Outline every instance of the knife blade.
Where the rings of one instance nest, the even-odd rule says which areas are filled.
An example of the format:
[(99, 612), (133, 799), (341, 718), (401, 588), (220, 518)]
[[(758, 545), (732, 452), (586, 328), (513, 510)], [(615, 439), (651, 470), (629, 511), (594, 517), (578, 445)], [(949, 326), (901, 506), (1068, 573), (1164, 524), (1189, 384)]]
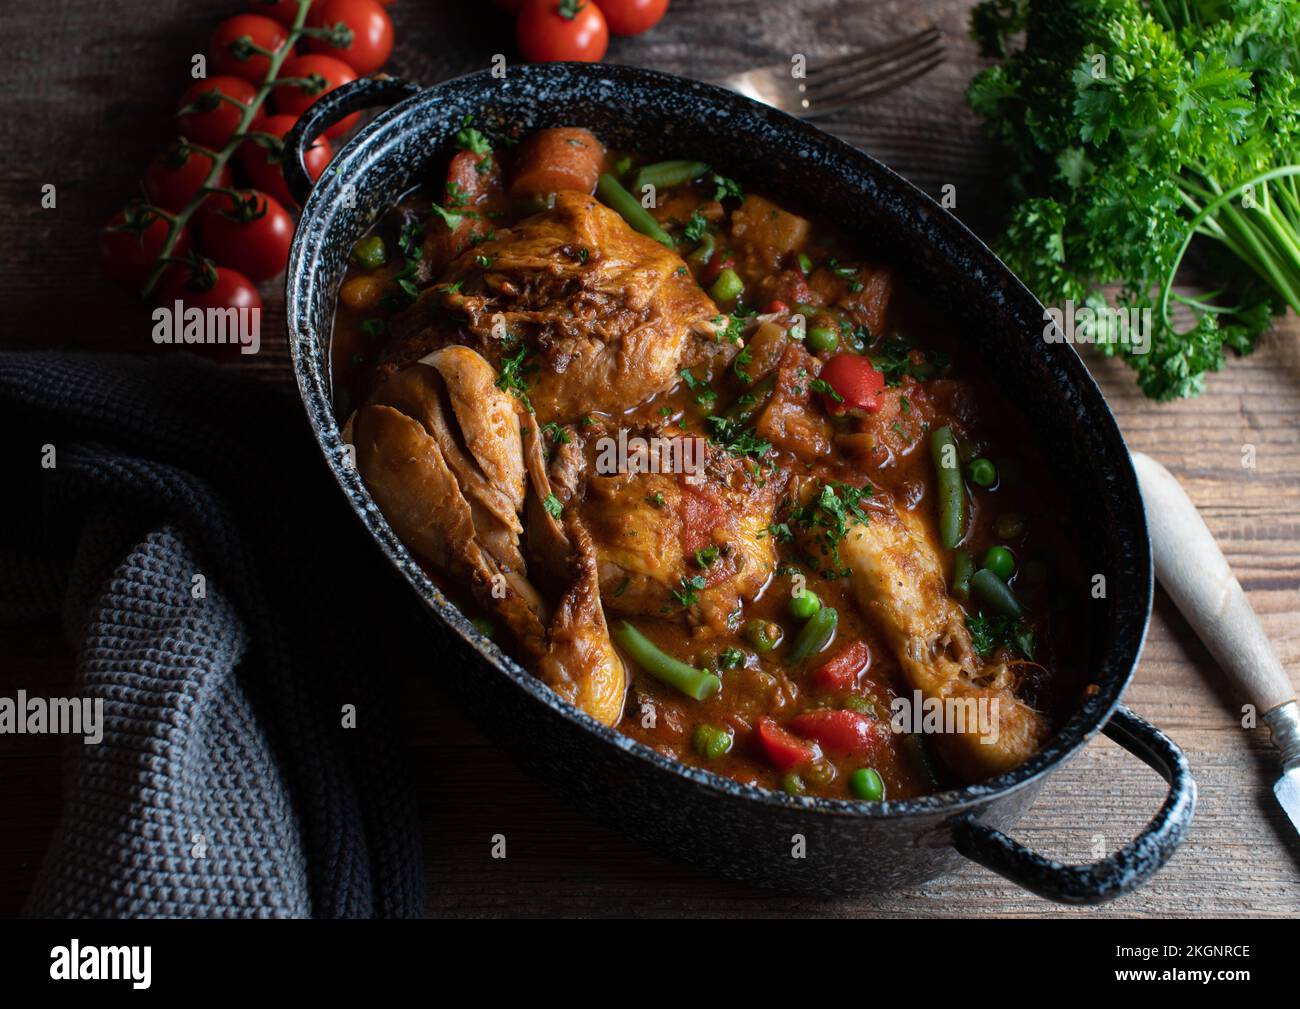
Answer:
[(1300, 710), (1295, 691), (1242, 589), (1204, 521), (1177, 480), (1160, 463), (1136, 451), (1131, 454), (1145, 506), (1156, 577), (1227, 675), (1255, 708), (1259, 720), (1270, 728), (1271, 740), (1280, 752), (1283, 773), (1274, 786), (1274, 794), (1294, 827), (1300, 833)]

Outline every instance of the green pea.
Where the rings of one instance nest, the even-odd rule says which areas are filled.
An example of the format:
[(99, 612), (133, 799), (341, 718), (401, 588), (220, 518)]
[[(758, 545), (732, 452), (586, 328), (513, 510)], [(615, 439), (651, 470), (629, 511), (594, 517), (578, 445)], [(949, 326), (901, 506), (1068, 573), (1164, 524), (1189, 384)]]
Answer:
[(720, 303), (729, 303), (738, 298), (744, 289), (744, 283), (738, 274), (731, 268), (725, 268), (719, 274), (709, 292), (714, 301)]
[(834, 328), (827, 326), (813, 326), (808, 331), (806, 341), (809, 348), (814, 352), (835, 350), (839, 342), (839, 335)]
[(806, 785), (802, 778), (797, 774), (793, 772), (789, 772), (783, 776), (781, 783), (782, 789), (789, 794), (794, 795), (803, 795), (806, 791)]
[(806, 620), (810, 618), (820, 610), (822, 605), (820, 598), (813, 592), (805, 588), (800, 592), (791, 596), (788, 606), (791, 616), (799, 620)]
[(801, 271), (805, 276), (809, 275), (813, 270), (813, 263), (810, 257), (805, 253), (799, 253), (797, 257), (798, 264)]
[(351, 258), (354, 263), (366, 269), (372, 270), (384, 266), (388, 259), (387, 250), (383, 239), (376, 235), (372, 235), (358, 241), (354, 246), (351, 253)]
[(820, 758), (811, 762), (805, 769), (805, 775), (815, 786), (824, 788), (834, 781), (837, 774), (835, 766), (829, 761), (824, 758)]
[(1001, 546), (993, 546), (986, 551), (982, 559), (982, 567), (990, 571), (1004, 582), (1008, 581), (1015, 570), (1015, 559), (1010, 550)]
[(818, 307), (810, 304), (800, 303), (795, 306), (795, 313), (802, 316), (807, 320), (811, 320), (819, 311)]
[(968, 475), (972, 482), (982, 487), (989, 487), (997, 481), (997, 470), (994, 464), (988, 459), (981, 457), (971, 461), (968, 467)]
[(870, 801), (881, 801), (884, 796), (884, 783), (876, 770), (872, 768), (862, 768), (851, 773), (849, 780), (850, 789), (857, 798)]
[(1023, 517), (1016, 513), (1008, 513), (999, 516), (994, 522), (993, 531), (998, 538), (1005, 541), (1012, 541), (1018, 539), (1024, 534), (1026, 525)]
[(756, 618), (746, 624), (743, 632), (747, 641), (760, 653), (770, 652), (777, 647), (783, 636), (780, 626), (772, 622)]
[(731, 732), (727, 729), (705, 723), (701, 723), (696, 729), (693, 736), (693, 745), (698, 754), (709, 760), (717, 759), (727, 754), (732, 748), (733, 738)]

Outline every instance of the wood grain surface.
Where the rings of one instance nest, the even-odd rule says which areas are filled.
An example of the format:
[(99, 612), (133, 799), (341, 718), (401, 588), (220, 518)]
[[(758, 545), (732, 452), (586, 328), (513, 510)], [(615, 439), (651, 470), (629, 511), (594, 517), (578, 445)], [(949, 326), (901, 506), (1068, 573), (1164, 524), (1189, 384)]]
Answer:
[[(1201, 788), (1192, 834), (1163, 872), (1141, 891), (1099, 909), (1066, 909), (1047, 904), (973, 865), (914, 891), (855, 899), (801, 900), (703, 876), (581, 816), (499, 752), (433, 683), (434, 657), (398, 656), (373, 671), (392, 678), (405, 700), (410, 758), (425, 820), (429, 912), (433, 915), (871, 915), (1294, 916), (1300, 913), (1300, 842), (1270, 795), (1277, 768), (1263, 732), (1240, 728), (1240, 702), (1166, 596), (1158, 591), (1147, 646), (1125, 703), (1172, 735), (1187, 752)], [(171, 105), (185, 86), (188, 62), (218, 21), (243, 6), (235, 0), (49, 0), (9, 7), (0, 41), (0, 88), (7, 119), (0, 162), (0, 291), (6, 345), (39, 348), (149, 349), (147, 314), (108, 292), (93, 272), (94, 231), (134, 192), (151, 152), (168, 136)], [(614, 40), (607, 59), (707, 78), (804, 53), (811, 59), (898, 37), (933, 23), (947, 31), (949, 61), (920, 82), (826, 126), (934, 194), (946, 183), (957, 185), (957, 214), (986, 236), (997, 221), (997, 165), (961, 95), (979, 60), (964, 31), (969, 4), (958, 0), (674, 0), (664, 23), (643, 38)], [(1232, 360), (1200, 399), (1159, 406), (1144, 399), (1118, 362), (1089, 358), (1132, 446), (1160, 459), (1182, 482), (1223, 549), (1294, 682), (1300, 659), (1300, 323), (1291, 315), (1249, 359)], [(1053, 857), (1082, 862), (1126, 842), (1159, 806), (1165, 787), (1154, 773), (1103, 738), (1055, 775), (1014, 834)], [(60, 769), (57, 744), (0, 737), (0, 916), (17, 913), (58, 817)], [(399, 38), (389, 71), (427, 84), (484, 66), (495, 51), (514, 59), (509, 20), (489, 3), (398, 0), (391, 8)], [(0, 696), (36, 684), (50, 694), (71, 683), (71, 661), (53, 624), (5, 630), (0, 643)], [(268, 284), (264, 350), (247, 368), (270, 382), (289, 382), (280, 297)], [(40, 186), (57, 186), (58, 209), (41, 209)], [(509, 858), (491, 859), (490, 838), (507, 835)], [(1255, 466), (1242, 466), (1251, 445)]]

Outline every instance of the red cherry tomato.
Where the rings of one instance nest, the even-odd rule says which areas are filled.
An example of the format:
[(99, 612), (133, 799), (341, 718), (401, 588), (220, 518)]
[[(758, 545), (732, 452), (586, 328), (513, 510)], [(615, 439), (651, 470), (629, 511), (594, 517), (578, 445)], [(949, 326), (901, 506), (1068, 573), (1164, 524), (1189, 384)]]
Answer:
[(799, 739), (779, 726), (771, 717), (763, 716), (756, 722), (756, 731), (759, 742), (769, 762), (778, 770), (787, 771), (810, 763), (819, 755), (815, 746), (804, 740)]
[(262, 308), (262, 301), (254, 284), (239, 271), (225, 266), (214, 267), (215, 281), (208, 277), (207, 287), (202, 273), (187, 266), (171, 271), (157, 293), (160, 304), (169, 305), (176, 300), (181, 300), (187, 308)]
[(616, 35), (625, 36), (635, 35), (645, 31), (657, 24), (663, 17), (669, 5), (669, 0), (595, 0), (606, 20), (610, 32)]
[[(163, 246), (169, 230), (168, 222), (151, 212), (137, 208), (129, 208), (114, 215), (99, 234), (97, 246), (98, 261), (102, 272), (115, 285), (138, 292), (148, 277)], [(171, 255), (182, 256), (188, 252), (191, 244), (188, 230), (182, 229)], [(114, 230), (122, 227), (130, 222), (131, 230)]]
[[(297, 0), (250, 0), (250, 9), (257, 13), (274, 19), (286, 27), (291, 27), (296, 17), (299, 5)], [(320, 0), (313, 0), (313, 5)]]
[[(270, 149), (247, 139), (238, 150), (240, 165), (251, 186), (268, 194), (286, 206), (293, 206), (295, 202), (284, 181), (281, 165), (281, 151)], [(310, 178), (314, 181), (318, 179), (332, 158), (333, 148), (322, 135), (306, 151), (305, 162)], [(255, 120), (249, 130), (273, 135), (282, 139), (297, 121), (294, 116), (273, 115)]]
[(828, 413), (839, 415), (854, 411), (873, 413), (880, 409), (879, 396), (885, 385), (885, 376), (873, 366), (868, 358), (854, 354), (839, 354), (829, 359), (822, 367), (819, 378), (827, 382), (840, 398), (840, 401), (827, 393), (822, 393)]
[(236, 131), (242, 118), (242, 111), (227, 99), (232, 99), (242, 105), (250, 105), (256, 96), (256, 89), (242, 78), (225, 75), (219, 75), (195, 82), (184, 94), (178, 106), (177, 121), (180, 132), (195, 143), (213, 150), (222, 149)]
[(516, 39), (521, 53), (530, 62), (568, 61), (597, 62), (605, 55), (608, 43), (608, 28), (601, 10), (590, 0), (525, 0), (516, 23)]
[(371, 74), (383, 67), (392, 51), (394, 35), (392, 22), (385, 10), (374, 0), (321, 0), (313, 6), (308, 22), (314, 27), (332, 27), (342, 23), (353, 33), (349, 46), (336, 48), (323, 39), (308, 38), (305, 45), (309, 51), (332, 56), (348, 64), (359, 75)]
[(833, 656), (813, 669), (810, 675), (813, 682), (823, 689), (837, 691), (848, 690), (856, 686), (857, 678), (870, 660), (870, 649), (864, 641), (855, 640), (839, 651)]
[[(298, 117), (322, 95), (356, 79), (357, 75), (348, 64), (334, 57), (318, 54), (309, 54), (290, 58), (283, 63), (279, 77), (287, 78), (309, 78), (318, 74), (323, 80), (325, 85), (313, 93), (298, 85), (280, 85), (275, 88), (273, 94), (275, 109), (279, 113)], [(331, 138), (339, 137), (353, 128), (360, 117), (360, 113), (352, 113), (325, 131), (325, 136)]]
[(265, 79), (269, 66), (269, 57), (250, 52), (243, 60), (236, 55), (238, 47), (246, 42), (271, 52), (277, 52), (287, 43), (287, 33), (283, 25), (271, 18), (253, 14), (241, 14), (227, 19), (218, 26), (209, 42), (209, 55), (211, 66), (217, 73), (239, 77), (259, 86)]
[[(155, 158), (148, 167), (144, 181), (145, 191), (151, 202), (174, 213), (181, 211), (208, 178), (213, 162), (209, 155), (189, 147), (183, 142), (178, 142)], [(229, 170), (224, 167), (213, 184), (218, 187), (228, 187), (232, 184)]]
[(233, 267), (255, 282), (272, 278), (282, 272), (286, 264), (293, 233), (293, 223), (289, 214), (278, 201), (257, 190), (240, 190), (238, 202), (228, 194), (214, 194), (205, 204), (200, 214), (199, 231), (204, 250), (220, 264)]
[(814, 740), (826, 749), (847, 755), (860, 756), (869, 754), (877, 748), (881, 741), (875, 721), (865, 715), (849, 710), (819, 709), (798, 714), (787, 723), (790, 730), (800, 736)]

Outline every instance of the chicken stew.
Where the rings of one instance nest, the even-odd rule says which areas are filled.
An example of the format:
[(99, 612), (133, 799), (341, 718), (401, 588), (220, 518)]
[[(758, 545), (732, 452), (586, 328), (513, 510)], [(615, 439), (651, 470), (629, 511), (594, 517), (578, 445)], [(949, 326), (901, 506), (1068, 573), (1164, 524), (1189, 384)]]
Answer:
[(1078, 572), (1046, 469), (992, 373), (890, 265), (888, 256), (692, 160), (649, 163), (575, 127), (490, 139), (465, 122), (443, 178), (410, 194), (355, 246), (340, 293), (331, 353), (336, 405), (361, 476), (393, 529), (445, 592), (537, 676), (585, 712), (669, 756), (763, 788), (866, 801), (917, 796), (1010, 771), (1041, 747), (1076, 695), (1066, 591)]

